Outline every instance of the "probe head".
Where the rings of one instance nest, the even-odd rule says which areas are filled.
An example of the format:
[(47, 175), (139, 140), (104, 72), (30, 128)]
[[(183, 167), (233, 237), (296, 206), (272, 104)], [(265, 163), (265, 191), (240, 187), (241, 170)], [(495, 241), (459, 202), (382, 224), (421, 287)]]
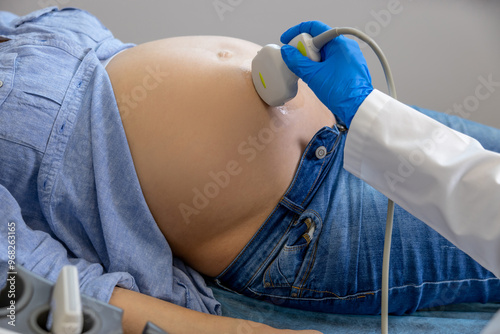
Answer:
[(292, 99), (297, 94), (298, 86), (298, 78), (287, 66), (283, 60), (281, 54), (281, 49), (278, 45), (272, 44), (268, 44), (260, 50), (252, 62), (252, 79), (256, 90), (264, 102), (271, 106), (279, 106)]

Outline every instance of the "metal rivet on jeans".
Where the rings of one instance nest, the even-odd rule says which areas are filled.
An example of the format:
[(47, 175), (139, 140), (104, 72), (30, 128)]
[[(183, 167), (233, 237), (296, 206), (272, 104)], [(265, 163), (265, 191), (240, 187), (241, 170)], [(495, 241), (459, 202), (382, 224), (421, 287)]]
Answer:
[(318, 159), (322, 159), (326, 156), (327, 152), (327, 150), (325, 146), (321, 146), (316, 149), (315, 154)]
[(268, 282), (266, 282), (264, 285), (265, 288), (268, 288), (272, 285)]
[(291, 296), (293, 297), (297, 297), (297, 293), (292, 293)]
[(0, 89), (3, 85), (3, 81), (0, 80)]

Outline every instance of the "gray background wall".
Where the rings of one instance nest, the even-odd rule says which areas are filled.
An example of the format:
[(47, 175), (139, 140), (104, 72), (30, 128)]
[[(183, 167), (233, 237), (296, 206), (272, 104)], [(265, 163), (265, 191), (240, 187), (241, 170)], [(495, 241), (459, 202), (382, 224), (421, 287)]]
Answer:
[[(6, 10), (21, 15), (46, 6), (77, 7), (93, 12), (122, 41), (138, 43), (166, 37), (184, 35), (224, 35), (246, 39), (261, 44), (278, 43), (280, 34), (289, 27), (301, 21), (316, 19), (334, 26), (352, 26), (357, 27), (374, 37), (388, 57), (393, 70), (400, 100), (406, 103), (456, 114), (500, 129), (500, 1), (494, 0), (349, 0), (343, 1), (321, 0), (137, 0), (0, 0), (0, 10)], [(368, 48), (363, 48), (376, 87), (385, 91), (385, 80), (376, 59)], [(489, 80), (494, 84), (485, 84)]]

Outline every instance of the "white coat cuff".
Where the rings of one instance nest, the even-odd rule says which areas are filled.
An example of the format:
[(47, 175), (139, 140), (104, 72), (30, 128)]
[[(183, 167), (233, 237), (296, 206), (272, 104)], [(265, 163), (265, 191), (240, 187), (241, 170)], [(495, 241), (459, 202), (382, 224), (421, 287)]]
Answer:
[(360, 177), (362, 174), (363, 159), (365, 155), (364, 150), (365, 144), (369, 138), (374, 121), (378, 116), (379, 111), (383, 109), (385, 105), (392, 99), (387, 95), (378, 90), (374, 89), (366, 98), (360, 106), (351, 123), (346, 141), (344, 152), (344, 168), (355, 176)]

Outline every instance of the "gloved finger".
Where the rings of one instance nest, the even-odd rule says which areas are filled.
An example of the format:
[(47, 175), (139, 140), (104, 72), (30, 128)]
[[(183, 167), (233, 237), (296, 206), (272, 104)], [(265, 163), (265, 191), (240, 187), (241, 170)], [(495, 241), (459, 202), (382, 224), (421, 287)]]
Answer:
[(304, 76), (311, 73), (310, 68), (318, 65), (318, 63), (313, 61), (306, 57), (302, 55), (298, 49), (289, 45), (284, 45), (281, 49), (281, 54), (284, 61), (291, 71), (304, 80)]
[[(353, 59), (361, 63), (366, 64), (366, 61), (360, 48), (358, 43), (354, 40), (346, 37), (342, 35), (340, 35), (330, 42), (321, 50), (322, 54), (322, 59), (328, 59), (336, 54), (341, 53), (344, 57), (345, 60), (349, 65)], [(336, 57), (336, 61), (339, 62), (340, 58)]]
[(339, 46), (340, 47), (345, 48), (358, 55), (361, 55), (362, 53), (358, 42), (353, 39), (341, 35), (334, 39), (334, 44), (338, 44)]
[(299, 24), (295, 26), (290, 28), (281, 35), (280, 41), (284, 44), (288, 44), (293, 38), (301, 33), (307, 33), (314, 37), (326, 31), (332, 29), (329, 26), (319, 21), (307, 21)]

